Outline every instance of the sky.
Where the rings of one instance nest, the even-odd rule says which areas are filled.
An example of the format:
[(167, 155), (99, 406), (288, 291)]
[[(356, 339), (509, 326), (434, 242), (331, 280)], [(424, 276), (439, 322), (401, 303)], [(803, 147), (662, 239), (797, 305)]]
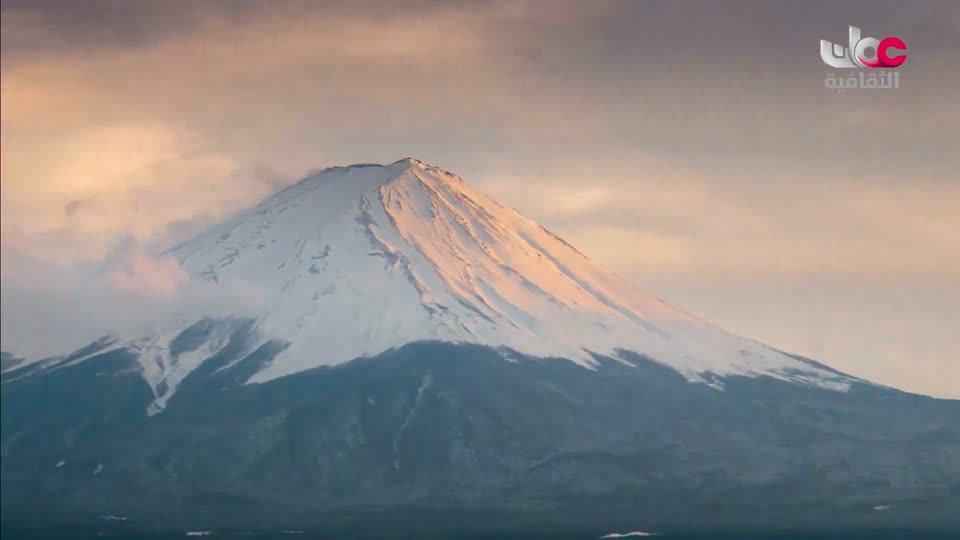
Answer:
[[(960, 51), (960, 5), (952, 0), (895, 2), (597, 1), (406, 2), (182, 1), (1, 1), (0, 130), (3, 349), (28, 356), (80, 344), (94, 329), (125, 324), (145, 325), (201, 299), (232, 310), (241, 294), (182, 288), (183, 277), (151, 256), (317, 169), (333, 165), (394, 161), (408, 155), (444, 168), (562, 235), (591, 258), (640, 287), (725, 328), (873, 381), (920, 393), (960, 399), (960, 248), (960, 105), (955, 58)], [(849, 24), (874, 37), (899, 36), (909, 46), (898, 89), (838, 91), (823, 87), (829, 69), (819, 58), (819, 39), (844, 42)]]

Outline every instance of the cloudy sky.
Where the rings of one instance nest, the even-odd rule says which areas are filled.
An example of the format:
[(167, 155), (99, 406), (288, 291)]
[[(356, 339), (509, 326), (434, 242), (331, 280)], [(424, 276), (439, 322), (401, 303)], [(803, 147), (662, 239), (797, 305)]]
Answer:
[[(563, 235), (589, 256), (647, 290), (727, 328), (876, 381), (923, 393), (960, 398), (960, 248), (960, 104), (955, 63), (960, 41), (960, 5), (951, 0), (896, 2), (600, 2), (521, 1), (481, 2), (102, 1), (2, 0), (2, 237), (3, 349), (36, 355), (80, 341), (84, 332), (154, 310), (153, 305), (123, 284), (146, 280), (154, 291), (177, 285), (144, 258), (318, 168), (357, 162), (390, 162), (409, 155), (447, 169)], [(819, 39), (844, 42), (849, 23), (873, 37), (900, 36), (909, 46), (898, 89), (838, 92), (823, 87), (829, 69), (819, 60)]]

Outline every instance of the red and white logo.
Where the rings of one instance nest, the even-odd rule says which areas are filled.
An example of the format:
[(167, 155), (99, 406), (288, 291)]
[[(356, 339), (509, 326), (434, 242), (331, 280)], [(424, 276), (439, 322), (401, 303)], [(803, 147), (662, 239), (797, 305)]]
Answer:
[(903, 64), (907, 57), (907, 46), (903, 40), (892, 35), (881, 40), (871, 37), (861, 37), (861, 29), (850, 25), (848, 47), (820, 39), (820, 51), (823, 62), (833, 68), (879, 68), (884, 69), (895, 68)]

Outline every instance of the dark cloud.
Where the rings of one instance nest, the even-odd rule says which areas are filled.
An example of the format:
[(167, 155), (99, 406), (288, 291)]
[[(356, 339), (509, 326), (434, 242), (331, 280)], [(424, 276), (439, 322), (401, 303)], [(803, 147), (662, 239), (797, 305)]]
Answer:
[[(349, 2), (325, 0), (208, 0), (201, 2), (190, 0), (121, 1), (111, 0), (1, 0), (0, 7), (4, 20), (3, 54), (12, 57), (80, 48), (141, 47), (203, 30), (206, 24), (247, 24), (263, 18), (283, 18), (294, 20), (300, 17), (321, 15), (333, 19), (345, 17), (368, 17), (379, 18), (395, 16), (413, 9), (436, 9), (444, 6), (443, 2), (429, 1), (404, 2), (356, 0)], [(475, 2), (462, 3), (463, 8), (482, 4)]]
[[(333, 21), (348, 18), (388, 20), (438, 11), (455, 12), (467, 17), (485, 17), (492, 23), (490, 32), (509, 43), (516, 55), (549, 69), (568, 74), (571, 67), (596, 73), (614, 67), (627, 67), (638, 58), (699, 65), (810, 64), (809, 47), (790, 47), (814, 35), (844, 34), (845, 24), (856, 24), (875, 33), (901, 33), (911, 36), (911, 44), (948, 56), (950, 42), (958, 33), (957, 5), (950, 0), (930, 0), (914, 2), (864, 0), (841, 2), (822, 0), (798, 3), (785, 1), (759, 3), (745, 0), (632, 2), (626, 0), (588, 3), (562, 0), (516, 1), (488, 1), (356, 0), (351, 2), (314, 0), (210, 0), (203, 2), (176, 0), (119, 2), (112, 0), (3, 0), (0, 5), (4, 17), (31, 22), (49, 31), (43, 37), (50, 39), (61, 36), (56, 45), (134, 46), (199, 30), (204, 22), (215, 21), (239, 24), (270, 17), (289, 18), (324, 16)], [(18, 42), (5, 36), (3, 46), (18, 49), (49, 46), (38, 41)]]

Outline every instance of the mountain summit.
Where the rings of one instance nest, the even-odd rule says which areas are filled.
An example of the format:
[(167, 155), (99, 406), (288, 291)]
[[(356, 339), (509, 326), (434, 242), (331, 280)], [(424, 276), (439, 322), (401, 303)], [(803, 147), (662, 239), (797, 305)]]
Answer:
[[(481, 344), (540, 357), (565, 358), (593, 368), (596, 353), (620, 358), (619, 351), (632, 351), (673, 367), (690, 380), (714, 383), (715, 377), (735, 374), (764, 375), (845, 390), (849, 379), (718, 329), (639, 290), (596, 264), (544, 227), (471, 187), (455, 174), (410, 158), (387, 165), (356, 165), (326, 169), (278, 193), (263, 202), (171, 251), (188, 273), (208, 280), (240, 280), (264, 289), (273, 303), (257, 324), (263, 339), (283, 340), (289, 346), (249, 380), (258, 383), (314, 367), (341, 363), (420, 340)], [(163, 371), (152, 374), (154, 387), (165, 381)], [(167, 365), (171, 358), (161, 356), (151, 361)]]

